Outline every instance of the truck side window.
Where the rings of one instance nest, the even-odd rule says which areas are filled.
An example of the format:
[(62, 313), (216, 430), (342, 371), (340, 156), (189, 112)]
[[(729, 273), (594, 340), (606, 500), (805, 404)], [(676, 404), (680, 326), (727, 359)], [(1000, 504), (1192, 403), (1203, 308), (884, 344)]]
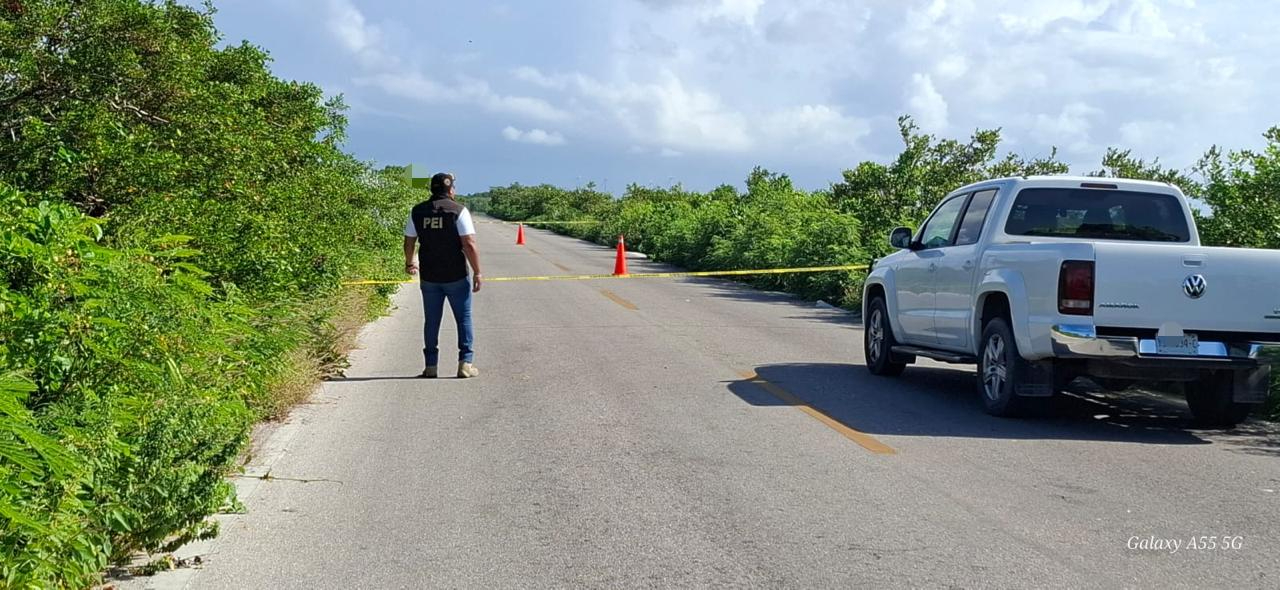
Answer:
[(968, 195), (961, 195), (952, 198), (939, 206), (924, 227), (921, 234), (920, 242), (925, 250), (950, 246), (953, 233)]
[(976, 243), (980, 236), (990, 207), (997, 192), (996, 188), (975, 193), (966, 211), (956, 239), (955, 245), (968, 245)]

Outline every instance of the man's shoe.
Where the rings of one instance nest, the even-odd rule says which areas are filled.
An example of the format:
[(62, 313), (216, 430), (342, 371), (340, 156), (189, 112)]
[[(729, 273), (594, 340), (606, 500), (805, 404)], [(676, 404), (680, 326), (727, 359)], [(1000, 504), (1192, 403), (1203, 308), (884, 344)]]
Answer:
[(458, 365), (457, 378), (471, 378), (479, 376), (479, 370), (471, 363), (467, 362), (463, 362)]
[(438, 368), (435, 366), (427, 366), (419, 376), (421, 378), (438, 378)]

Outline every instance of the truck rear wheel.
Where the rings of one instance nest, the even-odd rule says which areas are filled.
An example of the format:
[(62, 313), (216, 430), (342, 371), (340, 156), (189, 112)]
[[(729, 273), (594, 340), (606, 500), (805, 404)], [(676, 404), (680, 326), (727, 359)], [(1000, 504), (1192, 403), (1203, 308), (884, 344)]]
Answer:
[(1237, 403), (1233, 400), (1234, 392), (1234, 375), (1226, 371), (1203, 376), (1199, 381), (1184, 384), (1186, 400), (1195, 422), (1200, 425), (1213, 428), (1228, 428), (1233, 427), (1247, 418), (1249, 414), (1258, 404)]
[(864, 328), (864, 351), (867, 369), (874, 375), (895, 377), (901, 375), (905, 369), (906, 363), (894, 362), (891, 351), (892, 347), (897, 345), (889, 319), (887, 308), (883, 298), (877, 297), (870, 302)]
[(986, 323), (978, 353), (978, 380), (977, 387), (987, 413), (1003, 417), (1015, 417), (1044, 413), (1051, 405), (1052, 397), (1026, 397), (1017, 395), (1018, 380), (1031, 372), (1030, 363), (1019, 354), (1015, 338), (1007, 320), (997, 316)]

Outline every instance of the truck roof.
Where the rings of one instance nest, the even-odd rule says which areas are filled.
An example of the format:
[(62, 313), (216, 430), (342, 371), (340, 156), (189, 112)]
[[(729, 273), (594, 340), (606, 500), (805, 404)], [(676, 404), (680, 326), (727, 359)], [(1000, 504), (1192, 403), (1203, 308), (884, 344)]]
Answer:
[(1123, 189), (1145, 189), (1158, 188), (1165, 192), (1173, 191), (1181, 193), (1177, 187), (1169, 183), (1144, 180), (1119, 178), (1070, 175), (1033, 175), (1031, 176), (1020, 176), (989, 179), (969, 184), (952, 192), (959, 192), (983, 185), (1016, 183), (1020, 185), (1032, 185), (1041, 184), (1051, 186), (1058, 186), (1089, 183), (1102, 184), (1111, 184)]

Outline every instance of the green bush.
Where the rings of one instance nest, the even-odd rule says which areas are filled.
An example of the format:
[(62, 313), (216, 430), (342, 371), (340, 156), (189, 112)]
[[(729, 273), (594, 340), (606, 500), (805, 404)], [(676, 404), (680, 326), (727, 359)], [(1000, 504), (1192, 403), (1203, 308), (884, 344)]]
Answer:
[(889, 165), (867, 161), (843, 172), (843, 181), (832, 185), (832, 199), (839, 210), (851, 214), (862, 222), (860, 232), (861, 242), (871, 258), (880, 258), (893, 252), (888, 242), (889, 231), (898, 226), (918, 227), (946, 194), (967, 184), (990, 178), (1043, 174), (1063, 174), (1069, 167), (1056, 159), (1056, 151), (1046, 157), (1027, 160), (1012, 154), (996, 160), (1000, 138), (999, 130), (977, 130), (967, 143), (951, 139), (940, 139), (921, 133), (910, 117), (903, 116), (898, 122), (904, 149)]
[(30, 383), (20, 400), (29, 414), (20, 416), (29, 427), (61, 445), (66, 461), (45, 473), (12, 499), (18, 505), (43, 502), (44, 510), (26, 514), (26, 527), (12, 528), (19, 520), (10, 520), (0, 551), (11, 570), (4, 577), (10, 585), (60, 583), (84, 587), (108, 562), (124, 558), (131, 550), (160, 548), (171, 535), (198, 536), (204, 533), (203, 519), (227, 503), (232, 488), (223, 480), (243, 441), (252, 417), (240, 393), (243, 383), (233, 377), (239, 368), (254, 361), (253, 352), (236, 345), (252, 332), (246, 309), (231, 297), (215, 297), (179, 238), (157, 239), (154, 250), (116, 250), (100, 245), (101, 224), (60, 203), (15, 208), (16, 193), (5, 189), (7, 215), (0, 219), (0, 348), (0, 367)]
[(278, 409), (271, 389), (287, 366), (290, 351), (321, 344), (313, 330), (327, 318), (309, 312), (317, 303), (309, 298), (256, 301), (232, 284), (212, 285), (206, 272), (191, 262), (200, 257), (186, 237), (168, 236), (153, 239), (149, 248), (106, 247), (102, 223), (65, 204), (42, 202), (30, 207), (17, 192), (0, 184), (0, 374), (0, 388), (0, 557), (3, 586), (90, 585), (108, 563), (120, 562), (137, 550), (157, 551), (213, 533), (204, 519), (230, 503), (232, 490), (226, 480), (253, 421)]
[[(549, 186), (525, 187), (518, 185), (490, 189), (484, 196), (488, 213), (506, 220), (593, 220), (598, 224), (550, 226), (561, 233), (608, 244), (623, 234), (630, 248), (644, 252), (655, 260), (697, 270), (744, 269), (855, 264), (866, 259), (859, 246), (859, 224), (854, 217), (836, 210), (827, 193), (810, 193), (794, 188), (789, 178), (757, 168), (747, 180), (748, 192), (740, 194), (728, 185), (706, 193), (689, 192), (678, 186), (667, 189), (631, 185), (619, 201), (592, 189), (569, 191)], [(743, 279), (763, 287), (785, 290), (812, 297), (853, 304), (861, 296), (856, 288), (865, 272), (760, 276)]]
[(205, 518), (233, 501), (227, 480), (254, 420), (280, 414), (291, 400), (280, 392), (292, 379), (295, 391), (341, 361), (332, 317), (389, 291), (342, 296), (337, 283), (345, 277), (386, 275), (398, 271), (402, 218), (423, 193), (406, 186), (393, 171), (374, 172), (339, 149), (345, 130), (344, 106), (314, 85), (280, 80), (270, 73), (266, 52), (245, 43), (222, 47), (210, 13), (172, 1), (114, 0), (24, 0), (0, 5), (0, 168), (0, 587), (84, 587), (94, 584), (103, 568), (140, 550), (155, 551), (213, 533)]

